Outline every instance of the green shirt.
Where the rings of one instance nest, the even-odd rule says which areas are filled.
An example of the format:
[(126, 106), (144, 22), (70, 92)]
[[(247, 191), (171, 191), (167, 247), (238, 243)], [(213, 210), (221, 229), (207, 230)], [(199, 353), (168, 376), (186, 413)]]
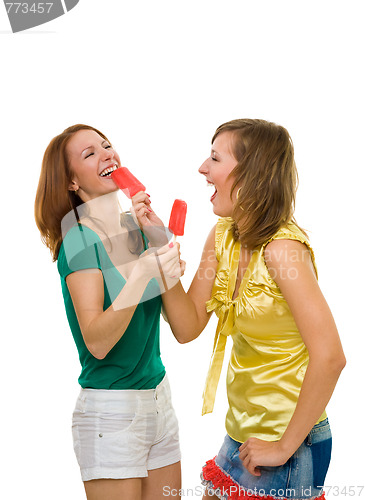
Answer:
[(159, 293), (157, 281), (153, 278), (147, 286), (141, 301), (138, 305), (126, 330), (120, 339), (104, 358), (100, 360), (94, 357), (88, 350), (83, 339), (71, 297), (65, 280), (68, 275), (75, 271), (84, 269), (97, 268), (102, 271), (104, 283), (104, 311), (110, 306), (122, 289), (126, 281), (112, 263), (99, 236), (92, 230), (81, 224), (70, 229), (65, 236), (59, 252), (57, 265), (61, 280), (62, 291), (68, 320), (78, 351), (82, 370), (78, 381), (83, 388), (102, 389), (153, 389), (160, 383), (165, 374), (165, 369), (160, 357), (159, 332), (161, 305), (161, 297)]

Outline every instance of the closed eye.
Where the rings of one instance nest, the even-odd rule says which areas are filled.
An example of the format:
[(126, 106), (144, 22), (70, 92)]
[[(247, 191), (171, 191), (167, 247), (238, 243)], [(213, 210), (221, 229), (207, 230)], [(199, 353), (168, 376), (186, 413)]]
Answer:
[[(89, 153), (89, 154), (85, 156), (85, 160), (86, 159), (90, 156), (94, 154), (94, 152), (93, 152)], [(111, 145), (107, 145), (103, 148), (106, 149), (108, 149), (112, 147)]]

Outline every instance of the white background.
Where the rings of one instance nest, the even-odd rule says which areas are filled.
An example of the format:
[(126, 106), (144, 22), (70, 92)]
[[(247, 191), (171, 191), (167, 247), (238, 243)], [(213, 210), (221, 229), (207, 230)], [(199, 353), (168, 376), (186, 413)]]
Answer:
[[(79, 360), (66, 319), (56, 266), (40, 240), (33, 216), (33, 207), (43, 153), (51, 138), (73, 123), (86, 123), (101, 129), (113, 142), (123, 162), (146, 184), (155, 210), (167, 221), (174, 198), (183, 198), (189, 203), (185, 237), (180, 238), (183, 257), (188, 265), (183, 284), (190, 285), (206, 236), (216, 220), (209, 201), (211, 195), (197, 169), (210, 152), (210, 139), (216, 127), (229, 119), (245, 117), (270, 119), (285, 126), (293, 137), (300, 179), (296, 215), (298, 223), (309, 231), (319, 270), (320, 283), (338, 324), (348, 362), (328, 408), (334, 437), (333, 456), (326, 484), (339, 487), (364, 485), (363, 457), (364, 323), (363, 213), (364, 209), (364, 33), (361, 1), (238, 1), (230, 0), (142, 1), (82, 0), (71, 12), (57, 20), (24, 33), (11, 34), (5, 10), (0, 7), (1, 82), (1, 162), (2, 176), (1, 213), (2, 348), (1, 357), (1, 475), (1, 498), (20, 499), (32, 494), (38, 500), (84, 499), (83, 488), (73, 451), (70, 428), (71, 415), (78, 392)], [(224, 418), (227, 406), (223, 371), (214, 414), (201, 417), (201, 397), (216, 325), (214, 317), (199, 339), (184, 347), (176, 343), (167, 325), (162, 321), (161, 345), (163, 358), (169, 375), (175, 408), (179, 417), (183, 458), (183, 485), (186, 498), (200, 498), (199, 477), (201, 465), (217, 453), (224, 435)], [(346, 498), (333, 489), (328, 498)], [(125, 197), (124, 208), (130, 207)]]

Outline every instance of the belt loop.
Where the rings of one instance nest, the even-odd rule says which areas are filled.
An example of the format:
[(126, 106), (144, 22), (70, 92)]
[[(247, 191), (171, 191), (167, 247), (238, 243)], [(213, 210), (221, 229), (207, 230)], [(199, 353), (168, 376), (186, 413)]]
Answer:
[(309, 433), (306, 439), (306, 443), (309, 447), (310, 446), (312, 445), (312, 440), (311, 433)]

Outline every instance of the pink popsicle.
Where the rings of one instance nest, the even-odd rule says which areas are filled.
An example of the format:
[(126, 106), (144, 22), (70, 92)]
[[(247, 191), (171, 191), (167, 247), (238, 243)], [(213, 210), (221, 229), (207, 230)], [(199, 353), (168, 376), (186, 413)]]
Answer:
[(113, 180), (122, 191), (130, 198), (140, 191), (145, 191), (146, 187), (130, 172), (128, 168), (124, 167), (120, 167), (112, 172), (111, 176)]
[(174, 202), (171, 213), (169, 223), (169, 230), (176, 236), (184, 236), (184, 228), (187, 210), (187, 205), (185, 201), (178, 199), (177, 198)]

